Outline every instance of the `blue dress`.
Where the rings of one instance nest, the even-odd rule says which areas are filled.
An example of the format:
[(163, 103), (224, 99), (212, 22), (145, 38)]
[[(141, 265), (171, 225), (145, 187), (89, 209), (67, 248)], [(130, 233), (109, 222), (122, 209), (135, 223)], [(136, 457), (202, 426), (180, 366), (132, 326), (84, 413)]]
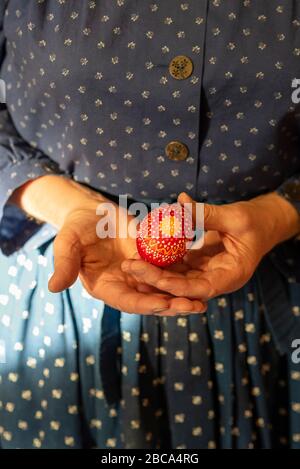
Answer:
[(1, 78), (6, 82), (6, 105), (0, 109), (0, 448), (300, 448), (300, 365), (292, 360), (292, 342), (300, 337), (300, 247), (297, 239), (281, 244), (262, 261), (252, 279), (240, 291), (211, 300), (206, 314), (170, 318), (130, 315), (89, 296), (79, 281), (61, 294), (50, 294), (46, 285), (53, 268), (53, 242), (56, 232), (51, 226), (39, 224), (6, 202), (13, 190), (29, 180), (47, 174), (60, 174), (113, 197), (123, 193), (135, 200), (174, 200), (183, 189), (199, 202), (228, 203), (276, 190), (300, 209), (299, 109), (297, 92), (292, 85), (300, 74), (300, 4), (295, 0), (268, 1), (174, 0), (165, 2), (121, 0), (78, 1), (34, 0), (5, 0), (0, 7)]

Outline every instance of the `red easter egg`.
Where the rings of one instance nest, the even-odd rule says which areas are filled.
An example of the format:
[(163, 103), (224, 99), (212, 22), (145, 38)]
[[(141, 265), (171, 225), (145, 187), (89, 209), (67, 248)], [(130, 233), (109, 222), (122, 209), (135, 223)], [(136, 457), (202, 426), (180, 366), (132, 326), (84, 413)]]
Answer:
[(181, 260), (187, 252), (187, 245), (193, 237), (192, 222), (191, 214), (184, 211), (184, 207), (177, 203), (173, 204), (165, 204), (151, 211), (141, 222), (138, 230), (136, 243), (138, 252), (141, 257), (148, 262), (157, 266), (164, 267), (175, 263)]

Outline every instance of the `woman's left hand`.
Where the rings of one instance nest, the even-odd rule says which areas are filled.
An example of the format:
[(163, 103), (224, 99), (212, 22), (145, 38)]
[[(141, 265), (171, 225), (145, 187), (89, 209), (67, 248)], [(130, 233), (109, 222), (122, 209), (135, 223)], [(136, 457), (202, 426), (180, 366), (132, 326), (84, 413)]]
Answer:
[[(182, 262), (169, 268), (159, 268), (140, 259), (124, 261), (122, 265), (124, 271), (133, 275), (138, 281), (176, 296), (198, 299), (205, 301), (217, 296), (235, 291), (244, 286), (253, 274), (263, 256), (277, 244), (296, 235), (300, 232), (300, 218), (294, 207), (276, 192), (254, 198), (252, 200), (223, 205), (204, 205), (204, 227), (206, 231), (203, 248), (196, 250), (190, 250)], [(182, 193), (178, 199), (181, 204), (192, 203), (194, 215), (196, 212), (196, 203), (187, 194)]]

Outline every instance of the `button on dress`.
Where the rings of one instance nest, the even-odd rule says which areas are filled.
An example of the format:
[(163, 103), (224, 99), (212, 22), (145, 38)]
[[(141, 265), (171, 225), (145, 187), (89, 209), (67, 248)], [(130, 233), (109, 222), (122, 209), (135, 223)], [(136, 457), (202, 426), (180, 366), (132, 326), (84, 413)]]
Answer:
[(300, 6), (298, 0), (187, 0), (94, 0), (83, 2), (72, 0), (2, 0), (0, 7), (0, 34), (1, 78), (6, 83), (6, 102), (0, 112), (0, 448), (300, 448), (300, 365), (292, 361), (292, 341), (300, 337), (300, 247), (297, 238), (279, 245), (262, 261), (251, 280), (239, 291), (210, 300), (207, 314), (169, 318), (129, 315), (89, 296), (78, 280), (72, 288), (54, 295), (47, 290), (47, 280), (53, 269), (53, 240), (56, 233), (52, 226), (39, 224), (7, 202), (13, 191), (28, 180), (51, 173), (70, 178), (112, 198), (124, 193), (133, 200), (172, 201), (184, 190), (197, 201), (226, 204), (276, 190), (300, 211), (299, 103), (293, 99), (293, 81), (300, 77)]

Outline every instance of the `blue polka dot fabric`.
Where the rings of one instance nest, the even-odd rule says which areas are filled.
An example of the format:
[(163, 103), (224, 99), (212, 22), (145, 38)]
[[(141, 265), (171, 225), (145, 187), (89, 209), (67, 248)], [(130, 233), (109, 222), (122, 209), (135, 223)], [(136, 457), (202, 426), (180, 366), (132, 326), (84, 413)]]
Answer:
[(10, 448), (300, 448), (300, 368), (290, 360), (290, 339), (298, 332), (300, 311), (300, 244), (296, 239), (276, 248), (243, 289), (210, 301), (206, 315), (170, 318), (146, 317), (119, 312), (89, 296), (78, 280), (72, 288), (56, 295), (49, 293), (46, 283), (53, 268), (53, 241), (56, 231), (47, 225), (40, 226), (6, 202), (14, 190), (26, 181), (47, 174), (60, 174), (113, 197), (123, 193), (135, 200), (173, 200), (184, 190), (198, 201), (221, 203), (244, 200), (276, 189), (300, 210), (299, 106), (292, 100), (293, 80), (300, 77), (300, 3), (296, 0), (202, 0), (142, 1), (124, 0), (4, 0), (0, 6), (0, 33), (1, 77), (6, 83), (7, 104), (0, 109), (0, 278), (0, 343), (6, 352), (0, 364), (0, 447)]

